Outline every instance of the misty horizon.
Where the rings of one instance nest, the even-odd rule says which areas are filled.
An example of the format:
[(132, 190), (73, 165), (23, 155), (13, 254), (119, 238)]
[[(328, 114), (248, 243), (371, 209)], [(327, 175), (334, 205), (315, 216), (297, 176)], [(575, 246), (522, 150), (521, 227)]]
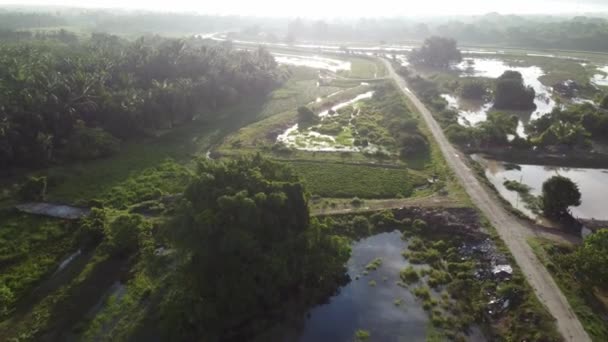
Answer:
[(254, 3), (238, 0), (234, 0), (211, 4), (199, 4), (190, 0), (173, 1), (168, 6), (166, 2), (137, 0), (125, 1), (89, 1), (85, 2), (69, 0), (27, 0), (17, 4), (12, 0), (0, 1), (0, 7), (12, 10), (16, 9), (28, 11), (69, 10), (101, 10), (209, 15), (290, 18), (298, 17), (305, 18), (375, 18), (456, 17), (479, 16), (496, 13), (503, 15), (552, 16), (600, 15), (608, 14), (608, 4), (595, 0), (578, 1), (560, 0), (556, 1), (544, 0), (534, 0), (530, 1), (516, 0), (501, 4), (478, 0), (467, 0), (456, 3), (444, 0), (431, 0), (421, 4), (398, 3), (392, 0), (384, 0), (376, 1), (371, 9), (368, 5), (356, 5), (340, 1), (328, 3), (315, 0), (287, 5), (275, 0), (266, 0)]

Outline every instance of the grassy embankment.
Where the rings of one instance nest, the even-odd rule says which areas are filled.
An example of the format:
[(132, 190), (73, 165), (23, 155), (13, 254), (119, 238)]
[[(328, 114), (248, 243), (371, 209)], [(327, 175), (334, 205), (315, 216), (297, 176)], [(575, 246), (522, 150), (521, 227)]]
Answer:
[(561, 244), (557, 244), (553, 241), (535, 238), (528, 241), (537, 256), (550, 272), (587, 332), (594, 341), (604, 341), (608, 340), (608, 323), (604, 318), (608, 313), (608, 295), (579, 280), (576, 275), (566, 269), (563, 258), (573, 251), (573, 246)]

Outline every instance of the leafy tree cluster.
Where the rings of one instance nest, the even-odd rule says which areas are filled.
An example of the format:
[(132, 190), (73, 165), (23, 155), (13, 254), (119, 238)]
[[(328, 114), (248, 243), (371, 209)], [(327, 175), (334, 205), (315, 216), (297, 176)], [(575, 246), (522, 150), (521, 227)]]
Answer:
[(527, 110), (536, 108), (534, 101), (536, 94), (533, 88), (525, 86), (521, 73), (511, 70), (506, 70), (501, 76), (497, 78), (495, 86), (494, 103), (494, 107), (498, 109)]
[(376, 41), (384, 40), (389, 41), (422, 40), (432, 36), (449, 37), (468, 44), (496, 45), (550, 49), (563, 49), (597, 51), (608, 51), (608, 19), (596, 17), (550, 18), (508, 15), (490, 14), (460, 20), (453, 18), (432, 21), (397, 19), (344, 21), (324, 22), (297, 19), (287, 24), (292, 37), (302, 40), (332, 40), (355, 41), (359, 40)]
[(196, 39), (188, 41), (157, 38), (147, 40), (142, 38), (132, 42), (103, 34), (93, 34), (91, 38), (68, 46), (58, 41), (10, 43), (0, 45), (0, 163), (4, 166), (39, 166), (64, 157), (74, 159), (91, 158), (109, 155), (117, 149), (119, 139), (127, 139), (154, 129), (168, 128), (191, 120), (196, 116), (213, 115), (218, 109), (250, 97), (263, 96), (282, 81), (284, 74), (270, 54), (262, 48), (251, 52), (236, 50), (225, 44), (205, 45)]
[(541, 206), (543, 211), (548, 217), (557, 218), (562, 218), (570, 216), (568, 207), (581, 205), (581, 194), (579, 188), (573, 181), (566, 177), (558, 175), (550, 178), (544, 182), (542, 187)]
[(345, 239), (334, 235), (328, 226), (310, 218), (305, 191), (294, 172), (285, 165), (264, 159), (258, 156), (223, 162), (200, 161), (198, 175), (185, 192), (183, 205), (170, 228), (172, 238), (181, 261), (177, 267), (177, 274), (163, 304), (163, 316), (169, 335), (178, 340), (246, 340), (272, 321), (282, 317), (291, 310), (305, 308), (333, 292), (344, 277), (344, 265), (351, 252)]
[(414, 64), (420, 64), (437, 68), (448, 68), (451, 64), (462, 61), (461, 51), (457, 47), (456, 41), (453, 39), (435, 36), (426, 39), (421, 47), (412, 51), (408, 59)]
[(487, 95), (488, 91), (485, 84), (481, 81), (475, 80), (469, 80), (464, 82), (460, 85), (458, 89), (458, 93), (462, 98), (478, 100), (482, 99)]
[[(563, 146), (571, 148), (577, 148), (586, 149), (591, 147), (590, 140), (605, 140), (608, 135), (608, 112), (602, 106), (602, 104), (598, 107), (588, 103), (570, 106), (566, 108), (556, 108), (552, 112), (541, 117), (531, 122), (527, 127), (530, 141), (535, 145), (540, 147)], [(604, 96), (604, 100), (608, 98), (608, 96)]]
[(586, 237), (582, 245), (577, 248), (573, 254), (568, 256), (571, 265), (578, 271), (577, 274), (582, 275), (591, 285), (604, 290), (608, 288), (608, 229), (602, 229)]
[(454, 143), (471, 147), (499, 147), (509, 145), (508, 135), (517, 136), (518, 119), (515, 115), (502, 112), (489, 112), (486, 121), (480, 123), (474, 127), (466, 127), (454, 122), (445, 128), (446, 135)]

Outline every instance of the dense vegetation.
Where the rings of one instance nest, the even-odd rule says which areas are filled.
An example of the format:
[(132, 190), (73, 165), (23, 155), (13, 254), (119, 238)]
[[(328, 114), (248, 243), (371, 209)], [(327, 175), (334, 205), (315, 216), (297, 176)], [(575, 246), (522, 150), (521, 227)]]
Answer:
[(531, 242), (536, 253), (552, 274), (581, 322), (594, 341), (603, 341), (608, 339), (608, 330), (606, 298), (608, 279), (607, 261), (608, 249), (608, 229), (601, 229), (586, 237), (581, 245), (576, 246), (560, 244), (547, 240), (535, 240)]
[[(565, 18), (531, 16), (501, 15), (496, 12), (481, 16), (445, 19), (429, 21), (397, 18), (378, 20), (371, 19), (354, 21), (327, 22), (323, 21), (309, 21), (297, 19), (289, 23), (288, 35), (291, 39), (304, 40), (316, 39), (321, 40), (337, 40), (350, 41), (357, 40), (380, 41), (422, 40), (434, 35), (452, 38), (468, 44), (476, 44), (524, 47), (536, 49), (561, 49), (599, 51), (608, 51), (608, 22), (605, 18), (583, 17)], [(261, 30), (258, 25), (257, 32)]]
[(211, 120), (220, 108), (252, 97), (263, 96), (283, 79), (282, 73), (271, 55), (261, 48), (252, 52), (238, 51), (226, 45), (206, 46), (195, 40), (187, 42), (175, 39), (137, 40), (130, 43), (113, 36), (94, 34), (89, 40), (67, 46), (57, 41), (0, 45), (0, 101), (3, 105), (0, 109), (0, 164), (7, 166), (39, 166), (58, 160), (90, 159), (110, 155), (118, 149), (120, 139), (129, 139), (153, 130), (170, 128), (198, 117)]
[(543, 183), (542, 190), (542, 208), (544, 213), (549, 217), (558, 218), (570, 215), (568, 207), (573, 206), (579, 206), (581, 203), (581, 194), (577, 185), (573, 181), (566, 177), (557, 175), (550, 178)]
[(550, 113), (543, 116), (531, 122), (527, 127), (527, 131), (530, 135), (530, 141), (535, 145), (546, 148), (558, 146), (587, 149), (591, 147), (590, 139), (598, 141), (604, 141), (608, 133), (608, 114), (605, 109), (589, 104), (572, 105), (564, 109), (557, 108)]
[(461, 53), (457, 47), (456, 40), (442, 37), (435, 36), (426, 39), (421, 47), (412, 51), (409, 56), (410, 62), (414, 64), (420, 64), (436, 68), (448, 68), (453, 63), (460, 62), (462, 59)]
[(176, 276), (163, 304), (164, 318), (170, 336), (187, 340), (244, 340), (285, 316), (286, 312), (303, 309), (333, 292), (345, 275), (344, 265), (350, 255), (347, 241), (332, 234), (328, 227), (309, 217), (306, 194), (294, 173), (286, 166), (263, 159), (259, 156), (220, 163), (202, 162), (199, 166), (198, 175), (186, 190), (183, 204), (171, 228), (171, 234), (180, 257)]
[(527, 110), (536, 108), (534, 101), (536, 95), (533, 87), (525, 87), (522, 74), (516, 71), (508, 70), (503, 73), (496, 81), (494, 96), (494, 107), (498, 109)]
[(411, 196), (415, 187), (425, 185), (427, 179), (411, 174), (407, 168), (387, 168), (372, 166), (343, 164), (326, 162), (322, 163), (314, 162), (295, 162), (291, 163), (296, 173), (300, 175), (311, 194), (326, 197), (350, 198), (354, 197), (367, 198), (384, 198), (407, 197)]

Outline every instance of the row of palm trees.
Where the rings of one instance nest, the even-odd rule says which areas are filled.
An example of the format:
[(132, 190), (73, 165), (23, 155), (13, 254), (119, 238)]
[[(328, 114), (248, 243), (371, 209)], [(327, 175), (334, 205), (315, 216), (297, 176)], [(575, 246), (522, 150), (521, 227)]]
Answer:
[(226, 44), (204, 45), (195, 39), (188, 41), (155, 37), (129, 42), (116, 37), (103, 34), (94, 34), (88, 39), (67, 45), (58, 41), (35, 41), (0, 44), (0, 164), (9, 166), (35, 166), (55, 161), (77, 127), (101, 128), (108, 134), (123, 139), (130, 139), (142, 132), (162, 128), (169, 128), (189, 120), (202, 113), (212, 116), (220, 108), (253, 96), (263, 96), (285, 79), (286, 72), (278, 67), (272, 56), (265, 50), (239, 51)]

